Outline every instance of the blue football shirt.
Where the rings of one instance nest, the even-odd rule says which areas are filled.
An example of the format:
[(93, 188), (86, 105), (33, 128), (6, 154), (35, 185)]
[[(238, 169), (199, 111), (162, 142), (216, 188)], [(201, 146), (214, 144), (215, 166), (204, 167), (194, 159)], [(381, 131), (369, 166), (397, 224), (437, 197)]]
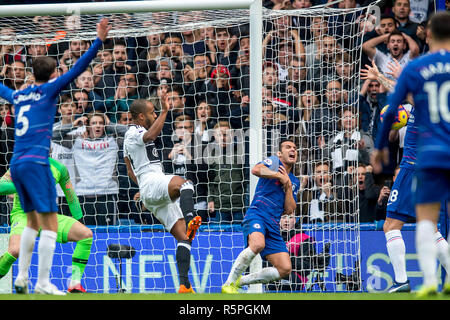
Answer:
[(408, 123), (407, 121), (406, 131), (404, 139), (403, 154), (402, 159), (400, 163), (400, 167), (402, 167), (414, 169), (416, 164), (417, 158), (416, 152), (417, 148), (417, 144), (418, 130), (417, 126), (415, 123), (415, 112), (413, 107), (409, 114)]
[(389, 131), (394, 120), (398, 105), (405, 99), (408, 93), (412, 93), (415, 105), (415, 114), (414, 121), (418, 129), (417, 152), (417, 168), (422, 169), (438, 168), (450, 169), (450, 114), (449, 110), (450, 80), (450, 52), (443, 50), (427, 54), (410, 62), (403, 70), (398, 80), (394, 91), (389, 97), (389, 107), (386, 113), (382, 128), (376, 140), (376, 148), (380, 150), (387, 146)]
[(19, 162), (33, 162), (45, 164), (50, 164), (48, 159), (54, 119), (57, 110), (56, 105), (58, 96), (62, 90), (87, 68), (92, 59), (96, 56), (98, 50), (103, 43), (98, 37), (88, 50), (67, 73), (42, 85), (32, 85), (22, 90), (18, 90), (14, 91), (7, 87), (0, 84), (0, 96), (9, 101), (15, 108), (15, 141), (11, 166)]
[[(285, 194), (282, 184), (276, 179), (261, 178), (261, 176), (258, 181), (253, 199), (247, 214), (255, 214), (262, 213), (266, 216), (273, 219), (278, 222), (284, 212)], [(277, 173), (279, 166), (284, 166), (277, 156), (272, 156), (260, 162), (273, 171)], [(291, 171), (289, 175), (292, 185), (293, 198), (296, 200), (300, 184), (298, 177), (297, 179)]]

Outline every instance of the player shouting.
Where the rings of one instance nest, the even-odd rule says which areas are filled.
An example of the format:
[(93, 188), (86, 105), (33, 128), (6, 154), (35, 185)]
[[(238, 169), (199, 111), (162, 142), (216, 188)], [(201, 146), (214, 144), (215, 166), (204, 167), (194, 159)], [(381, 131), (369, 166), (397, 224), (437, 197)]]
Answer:
[[(294, 142), (286, 139), (281, 141), (277, 155), (268, 158), (254, 166), (251, 172), (259, 178), (256, 188), (254, 198), (244, 218), (243, 225), (243, 231), (246, 247), (239, 255), (233, 264), (229, 276), (222, 288), (222, 293), (238, 293), (238, 289), (243, 286), (258, 283), (267, 283), (281, 279), (289, 275), (292, 269), (291, 260), (285, 243), (280, 233), (280, 219), (283, 214), (292, 214), (296, 208), (296, 201), (300, 183), (291, 171), (297, 160), (297, 148)], [(261, 254), (262, 258), (270, 262), (274, 266), (264, 268), (257, 272), (241, 277), (242, 273), (247, 269), (257, 254)]]

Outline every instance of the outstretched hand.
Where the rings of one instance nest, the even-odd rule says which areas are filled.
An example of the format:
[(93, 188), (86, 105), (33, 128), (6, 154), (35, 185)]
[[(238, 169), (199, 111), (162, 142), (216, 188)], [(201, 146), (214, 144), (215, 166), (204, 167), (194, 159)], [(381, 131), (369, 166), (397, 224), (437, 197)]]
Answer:
[(111, 29), (112, 27), (109, 23), (107, 18), (103, 18), (97, 25), (97, 35), (103, 42), (106, 40), (108, 33)]

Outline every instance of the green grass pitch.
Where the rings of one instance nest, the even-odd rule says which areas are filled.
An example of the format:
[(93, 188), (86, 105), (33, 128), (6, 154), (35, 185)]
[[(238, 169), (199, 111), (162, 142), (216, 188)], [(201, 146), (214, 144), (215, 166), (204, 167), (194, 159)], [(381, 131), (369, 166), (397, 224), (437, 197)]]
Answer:
[(251, 300), (256, 301), (281, 300), (285, 301), (290, 300), (361, 300), (450, 300), (450, 296), (445, 296), (441, 294), (424, 299), (417, 298), (414, 293), (399, 293), (395, 294), (373, 293), (283, 293), (251, 294), (247, 293), (230, 295), (217, 293), (209, 294), (156, 294), (151, 293), (147, 294), (138, 294), (134, 293), (130, 294), (124, 293), (118, 294), (114, 293), (110, 294), (87, 293), (85, 294), (69, 294), (65, 296), (40, 295), (32, 294), (25, 295), (9, 294), (0, 294), (0, 300), (181, 300), (185, 301), (192, 300), (213, 301), (222, 300), (239, 302), (240, 301)]

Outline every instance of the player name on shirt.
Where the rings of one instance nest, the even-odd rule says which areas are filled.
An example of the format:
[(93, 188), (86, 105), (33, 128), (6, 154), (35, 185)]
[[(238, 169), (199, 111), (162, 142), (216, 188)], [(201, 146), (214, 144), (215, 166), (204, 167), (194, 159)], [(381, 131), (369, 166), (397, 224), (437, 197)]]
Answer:
[[(30, 93), (26, 95), (20, 94), (16, 97), (14, 99), (14, 104), (16, 104), (16, 105), (22, 102), (30, 100), (38, 101), (42, 98), (44, 97), (38, 92), (30, 92)], [(15, 94), (14, 92), (13, 96)]]
[(426, 80), (437, 74), (446, 74), (450, 73), (450, 63), (449, 63), (435, 62), (437, 63), (430, 64), (427, 66), (423, 67), (420, 71), (421, 76)]

